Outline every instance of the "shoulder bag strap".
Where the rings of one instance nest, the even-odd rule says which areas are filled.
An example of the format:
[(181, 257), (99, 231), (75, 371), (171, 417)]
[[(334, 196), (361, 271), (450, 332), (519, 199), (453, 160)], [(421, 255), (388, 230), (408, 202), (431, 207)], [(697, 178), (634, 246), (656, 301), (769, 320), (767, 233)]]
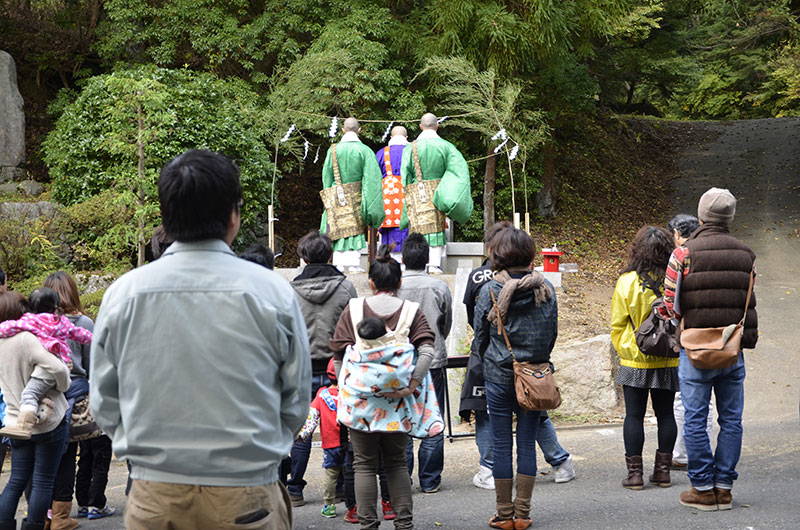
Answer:
[(513, 350), (507, 335), (499, 310), (494, 293), (490, 290), (490, 296), (491, 296), (498, 321), (498, 327), (501, 332), (506, 344), (508, 350), (511, 356), (514, 361), (516, 360), (514, 355)]
[(416, 140), (411, 144), (412, 148), (412, 153), (413, 157), (416, 180), (417, 183), (422, 183), (423, 177), (420, 163), (419, 158), (417, 144)]
[(746, 319), (747, 312), (749, 308), (749, 304), (751, 297), (753, 289), (754, 283), (754, 279), (755, 275), (753, 270), (750, 274), (750, 279), (747, 297), (746, 300), (746, 304), (743, 317), (741, 322), (743, 326)]
[(359, 341), (360, 339), (357, 328), (358, 324), (363, 320), (364, 312), (363, 307), (365, 302), (365, 298), (362, 297), (358, 298), (354, 298), (350, 299), (349, 303), (349, 307), (352, 325), (356, 340)]
[(335, 185), (341, 187), (342, 183), (340, 176), (340, 172), (338, 162), (336, 151), (336, 144), (334, 144), (331, 149), (332, 151), (332, 160), (333, 170)]

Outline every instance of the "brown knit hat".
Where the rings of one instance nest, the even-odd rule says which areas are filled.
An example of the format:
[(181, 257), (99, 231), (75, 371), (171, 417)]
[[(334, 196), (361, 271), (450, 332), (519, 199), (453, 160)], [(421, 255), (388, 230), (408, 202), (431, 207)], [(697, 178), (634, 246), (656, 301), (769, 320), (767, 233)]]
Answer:
[(698, 218), (704, 222), (709, 223), (719, 223), (728, 224), (733, 220), (736, 209), (736, 199), (728, 189), (724, 189), (713, 187), (705, 192), (701, 197), (698, 204)]

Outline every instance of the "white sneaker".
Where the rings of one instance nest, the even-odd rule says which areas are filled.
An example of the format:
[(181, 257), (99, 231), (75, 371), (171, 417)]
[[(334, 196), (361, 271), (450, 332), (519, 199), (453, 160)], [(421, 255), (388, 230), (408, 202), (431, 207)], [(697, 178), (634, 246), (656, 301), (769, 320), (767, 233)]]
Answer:
[(556, 483), (565, 483), (570, 481), (574, 479), (576, 475), (573, 465), (572, 457), (568, 455), (568, 457), (562, 464), (558, 466), (554, 466), (554, 477)]
[(480, 471), (474, 475), (473, 479), (473, 483), (476, 487), (485, 489), (494, 490), (495, 486), (494, 479), (492, 474), (492, 470), (484, 466), (480, 466)]

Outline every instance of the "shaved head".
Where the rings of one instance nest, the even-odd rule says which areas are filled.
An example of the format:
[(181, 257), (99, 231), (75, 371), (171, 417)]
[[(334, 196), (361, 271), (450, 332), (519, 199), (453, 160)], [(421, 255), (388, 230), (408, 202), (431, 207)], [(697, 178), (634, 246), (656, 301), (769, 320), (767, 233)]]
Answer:
[(392, 137), (397, 136), (401, 136), (406, 137), (408, 136), (406, 128), (403, 126), (394, 126), (391, 131), (391, 135)]
[(438, 124), (437, 117), (432, 113), (426, 113), (421, 117), (420, 122), (420, 129), (425, 130), (433, 129), (434, 130), (438, 128)]
[(343, 131), (348, 132), (358, 132), (360, 128), (360, 125), (357, 119), (353, 117), (348, 117), (344, 122), (343, 127)]

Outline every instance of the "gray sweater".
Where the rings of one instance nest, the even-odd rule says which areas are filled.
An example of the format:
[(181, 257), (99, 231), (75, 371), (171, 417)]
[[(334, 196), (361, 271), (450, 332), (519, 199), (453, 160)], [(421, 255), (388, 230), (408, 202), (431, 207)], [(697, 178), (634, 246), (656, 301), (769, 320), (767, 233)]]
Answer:
[(431, 364), (432, 370), (444, 367), (447, 361), (446, 339), (450, 331), (452, 323), (452, 298), (449, 288), (445, 282), (422, 271), (411, 271), (403, 273), (401, 288), (397, 292), (398, 298), (420, 303), (420, 309), (425, 316), (430, 328), (435, 332), (434, 351), (434, 357)]

